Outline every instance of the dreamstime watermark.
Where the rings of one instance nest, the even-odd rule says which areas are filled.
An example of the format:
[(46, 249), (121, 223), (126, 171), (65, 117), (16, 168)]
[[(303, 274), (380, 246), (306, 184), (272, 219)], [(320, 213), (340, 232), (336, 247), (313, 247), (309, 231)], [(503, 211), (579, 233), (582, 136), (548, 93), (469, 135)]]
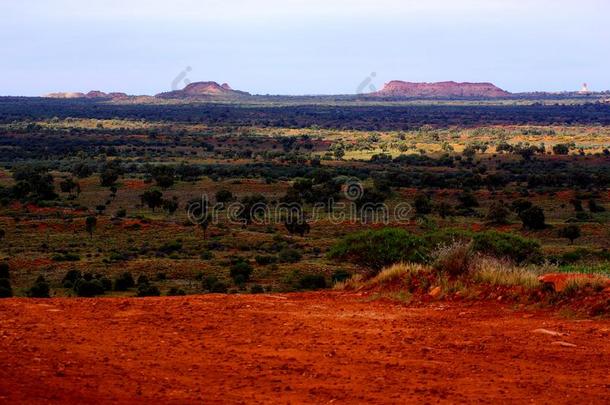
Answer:
[(227, 223), (244, 226), (251, 224), (256, 225), (274, 225), (281, 224), (295, 227), (298, 233), (299, 226), (308, 226), (322, 221), (332, 224), (337, 225), (347, 222), (367, 224), (373, 224), (408, 223), (411, 219), (413, 210), (411, 205), (405, 202), (401, 202), (390, 206), (383, 202), (367, 201), (367, 193), (361, 182), (356, 179), (349, 179), (342, 187), (343, 198), (337, 199), (333, 197), (327, 199), (323, 202), (313, 203), (308, 210), (303, 204), (295, 202), (280, 202), (270, 203), (266, 201), (247, 200), (212, 203), (208, 195), (204, 193), (196, 200), (190, 202), (186, 208), (188, 219), (193, 224), (207, 227), (211, 224)]
[(360, 94), (371, 93), (377, 91), (377, 89), (373, 82), (375, 77), (377, 76), (376, 72), (372, 72), (369, 76), (365, 77), (356, 89), (356, 94)]
[(191, 82), (188, 78), (188, 74), (192, 71), (192, 67), (188, 66), (182, 71), (172, 80), (171, 85), (171, 89), (172, 91), (176, 91), (182, 89), (182, 88), (187, 86), (192, 83)]

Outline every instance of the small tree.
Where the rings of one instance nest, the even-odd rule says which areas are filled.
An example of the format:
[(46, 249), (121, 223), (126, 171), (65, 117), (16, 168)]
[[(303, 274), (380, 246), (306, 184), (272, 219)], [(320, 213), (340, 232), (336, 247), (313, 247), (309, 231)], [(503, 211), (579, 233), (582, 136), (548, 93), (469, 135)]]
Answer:
[(542, 208), (537, 206), (532, 206), (532, 207), (523, 211), (519, 213), (519, 217), (523, 223), (524, 228), (532, 230), (538, 230), (546, 228), (545, 217), (544, 212)]
[(85, 221), (85, 224), (86, 230), (90, 235), (91, 239), (97, 223), (97, 221), (96, 217), (92, 216), (88, 216)]
[(35, 298), (50, 298), (50, 286), (42, 275), (37, 278), (35, 282), (30, 289), (26, 293), (28, 297)]
[(115, 184), (118, 179), (119, 175), (116, 170), (110, 169), (105, 169), (100, 175), (100, 184), (105, 187), (109, 187)]
[(510, 213), (503, 201), (496, 201), (491, 204), (487, 213), (486, 218), (490, 223), (495, 224), (502, 225), (508, 223), (508, 218)]
[(559, 236), (570, 240), (570, 244), (574, 244), (574, 240), (578, 239), (581, 235), (581, 230), (579, 226), (571, 224), (559, 230)]
[(9, 278), (0, 278), (0, 298), (9, 298), (13, 296), (13, 293)]
[(458, 199), (460, 203), (460, 207), (463, 208), (469, 209), (470, 208), (478, 207), (479, 205), (478, 201), (476, 197), (473, 193), (469, 192), (464, 192), (458, 196)]
[(215, 196), (216, 202), (223, 204), (227, 203), (233, 200), (233, 195), (230, 190), (222, 189), (217, 192), (216, 192)]
[(553, 153), (557, 155), (567, 155), (569, 152), (569, 145), (565, 144), (557, 144), (552, 147)]
[(143, 205), (147, 205), (155, 213), (155, 208), (160, 207), (163, 201), (163, 195), (161, 191), (153, 189), (154, 190), (148, 190), (141, 195), (140, 196), (141, 201)]
[(8, 263), (6, 262), (0, 262), (0, 278), (7, 279), (11, 278), (10, 277), (10, 273), (9, 272), (10, 268)]
[(163, 199), (162, 202), (162, 206), (164, 210), (165, 211), (169, 214), (172, 215), (175, 213), (179, 206), (178, 199), (174, 196), (171, 200), (169, 199)]
[(230, 277), (234, 280), (235, 284), (242, 284), (248, 281), (253, 270), (252, 266), (248, 263), (242, 260), (240, 260), (231, 266), (230, 271)]
[(417, 215), (426, 215), (432, 213), (432, 204), (431, 200), (427, 195), (422, 193), (423, 194), (419, 194), (415, 197), (414, 204), (415, 210)]

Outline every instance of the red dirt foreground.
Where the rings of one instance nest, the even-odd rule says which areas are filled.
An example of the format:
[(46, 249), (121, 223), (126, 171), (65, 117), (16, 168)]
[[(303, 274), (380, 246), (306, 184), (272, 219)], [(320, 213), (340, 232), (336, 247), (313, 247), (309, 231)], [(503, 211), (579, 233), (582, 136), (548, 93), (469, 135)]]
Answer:
[(399, 403), (471, 402), (602, 403), (610, 400), (610, 320), (569, 320), (547, 311), (528, 312), (495, 302), (453, 303), (434, 302), (417, 308), (383, 300), (371, 301), (364, 296), (326, 292), (283, 295), (213, 295), (169, 298), (35, 299), (4, 299), (0, 303), (0, 403), (125, 403), (129, 402), (210, 403)]

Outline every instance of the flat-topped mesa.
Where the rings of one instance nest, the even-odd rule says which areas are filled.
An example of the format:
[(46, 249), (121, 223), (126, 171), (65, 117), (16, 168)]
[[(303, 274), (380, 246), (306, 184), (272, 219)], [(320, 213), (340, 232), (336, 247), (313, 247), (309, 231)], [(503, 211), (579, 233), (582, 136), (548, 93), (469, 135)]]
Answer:
[(382, 90), (369, 94), (373, 96), (384, 97), (411, 98), (500, 98), (509, 96), (512, 94), (490, 83), (460, 83), (452, 81), (432, 83), (419, 83), (399, 81), (391, 81), (385, 84)]
[(232, 89), (227, 83), (219, 84), (213, 81), (209, 81), (207, 82), (196, 82), (188, 84), (184, 89), (157, 94), (155, 97), (161, 98), (172, 99), (204, 98), (217, 97), (226, 97), (249, 96), (249, 93)]

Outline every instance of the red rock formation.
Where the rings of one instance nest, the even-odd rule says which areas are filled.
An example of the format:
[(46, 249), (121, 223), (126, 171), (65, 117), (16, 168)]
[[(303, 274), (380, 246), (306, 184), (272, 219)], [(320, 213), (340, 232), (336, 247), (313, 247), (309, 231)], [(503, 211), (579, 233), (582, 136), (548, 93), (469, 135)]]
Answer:
[(188, 85), (183, 89), (158, 94), (154, 97), (165, 98), (179, 99), (190, 98), (207, 97), (220, 96), (229, 97), (249, 95), (249, 93), (241, 91), (234, 90), (226, 83), (221, 85), (212, 81), (207, 82), (195, 82)]
[(383, 89), (371, 94), (375, 96), (388, 97), (421, 98), (499, 98), (508, 96), (511, 94), (490, 83), (459, 83), (451, 81), (447, 82), (429, 83), (418, 83), (398, 81), (391, 81), (385, 85)]

